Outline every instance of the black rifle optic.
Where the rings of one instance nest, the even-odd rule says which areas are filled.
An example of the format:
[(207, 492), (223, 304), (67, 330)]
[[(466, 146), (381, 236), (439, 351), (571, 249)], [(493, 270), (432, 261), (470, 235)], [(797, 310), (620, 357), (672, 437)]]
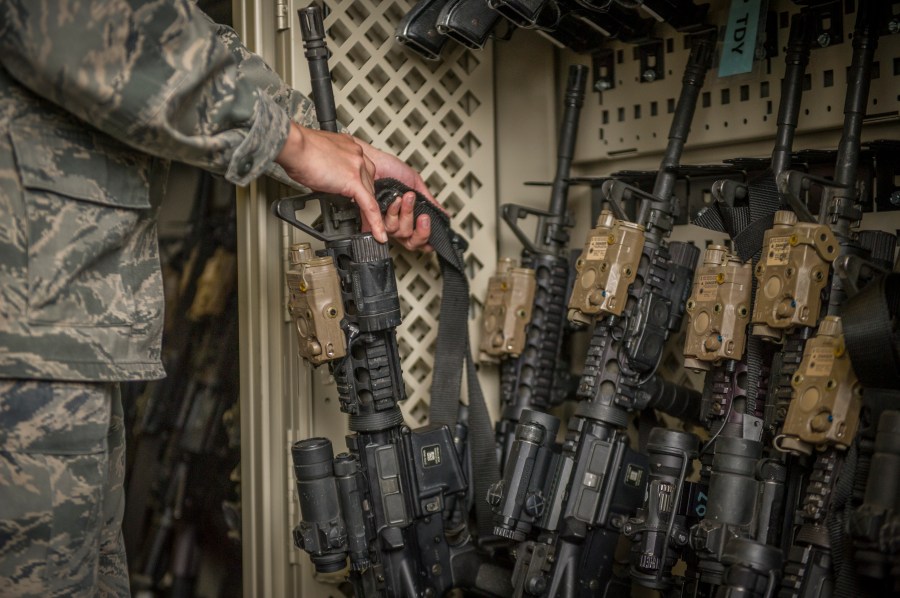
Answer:
[(495, 519), (498, 529), (495, 533), (517, 542), (524, 541), (535, 525), (539, 525), (553, 491), (554, 474), (559, 464), (559, 452), (556, 438), (560, 423), (557, 417), (537, 411), (523, 409), (520, 414), (519, 421), (515, 431), (515, 439), (507, 464), (513, 471), (528, 473), (517, 477), (511, 482), (520, 486), (505, 486), (503, 481), (490, 491), (488, 499), (494, 507)]
[(685, 481), (691, 471), (692, 462), (698, 455), (698, 437), (688, 433), (657, 427), (650, 432), (647, 447), (650, 468), (646, 498), (643, 506), (623, 527), (623, 534), (632, 541), (630, 577), (641, 585), (659, 590), (668, 590), (673, 584), (672, 569), (682, 549), (687, 546), (690, 522), (697, 519), (696, 504), (688, 489), (693, 486)]
[(781, 552), (778, 548), (743, 538), (733, 538), (728, 541), (722, 556), (722, 561), (726, 568), (722, 585), (716, 594), (717, 598), (774, 598), (777, 590), (781, 564), (783, 559)]
[[(900, 477), (883, 473), (900, 471), (900, 411), (888, 410), (880, 414), (863, 502), (854, 511), (848, 522), (848, 529), (854, 543), (854, 558), (859, 574), (877, 583), (884, 583), (893, 573), (895, 589), (900, 581), (900, 570), (896, 569), (898, 558), (894, 549), (900, 529)], [(891, 553), (895, 562), (891, 562)]]
[[(762, 443), (751, 438), (727, 435), (719, 437), (714, 444), (714, 454), (710, 468), (706, 507), (703, 519), (690, 529), (690, 541), (694, 559), (692, 570), (688, 572), (688, 596), (713, 595), (724, 582), (723, 578), (728, 565), (726, 556), (732, 541), (737, 538), (746, 540), (745, 548), (751, 544), (759, 544), (759, 550), (778, 563), (776, 570), (781, 566), (782, 554), (779, 549), (767, 550), (767, 543), (773, 542), (781, 524), (779, 517), (782, 508), (785, 473), (785, 467), (776, 459), (762, 459)], [(780, 580), (780, 573), (774, 577)]]
[[(578, 394), (580, 400), (569, 423), (567, 439), (559, 455), (548, 458), (557, 464), (550, 480), (534, 480), (526, 461), (518, 461), (524, 438), (515, 442), (503, 478), (491, 496), (495, 514), (496, 533), (520, 542), (513, 579), (517, 596), (600, 596), (627, 588), (628, 582), (613, 572), (613, 553), (623, 526), (642, 504), (649, 474), (647, 458), (629, 449), (625, 430), (630, 412), (653, 406), (666, 397), (675, 411), (689, 412), (698, 401), (696, 394), (661, 382), (655, 371), (669, 332), (678, 328), (699, 251), (691, 245), (665, 242), (674, 220), (675, 200), (672, 193), (678, 164), (715, 44), (715, 37), (710, 31), (692, 37), (692, 47), (669, 137), (669, 142), (652, 195), (612, 180), (604, 187), (615, 215), (605, 211), (589, 237), (578, 265), (579, 276), (570, 301), (570, 317), (588, 323), (597, 317)], [(524, 494), (542, 487), (543, 500), (531, 503), (541, 507), (524, 511), (530, 520), (516, 516), (511, 496)], [(628, 194), (641, 199), (638, 221), (628, 222), (619, 202)], [(606, 276), (613, 269), (630, 283), (617, 288)], [(534, 442), (536, 451), (552, 449)]]
[[(503, 478), (487, 495), (495, 514), (495, 534), (518, 543), (515, 550), (516, 562), (512, 580), (516, 597), (531, 596), (571, 597), (578, 596), (601, 596), (610, 588), (627, 588), (627, 581), (613, 576), (612, 559), (620, 529), (629, 515), (641, 505), (647, 482), (648, 461), (646, 457), (630, 449), (625, 431), (584, 420), (570, 422), (569, 438), (561, 448), (554, 440), (560, 421), (553, 416), (526, 409), (522, 412)], [(591, 488), (578, 498), (582, 518), (597, 522), (592, 529), (580, 528), (583, 541), (570, 543), (559, 536), (565, 524), (561, 517), (576, 499), (566, 497), (566, 487), (574, 482), (575, 452), (573, 425), (583, 425), (586, 431), (580, 439), (594, 450), (582, 457), (590, 462), (591, 469), (585, 482)]]
[[(565, 106), (558, 145), (556, 174), (552, 184), (549, 209), (541, 210), (514, 204), (505, 204), (502, 208), (503, 218), (524, 246), (521, 256), (521, 268), (505, 276), (501, 273), (491, 281), (490, 289), (498, 291), (506, 284), (506, 290), (516, 290), (520, 279), (533, 291), (532, 297), (522, 297), (529, 305), (512, 305), (515, 298), (511, 293), (491, 292), (486, 305), (481, 348), (482, 359), (501, 359), (501, 416), (496, 428), (498, 446), (503, 464), (511, 447), (516, 425), (523, 409), (530, 408), (544, 411), (561, 402), (568, 395), (570, 385), (569, 364), (564, 355), (564, 331), (567, 325), (565, 307), (570, 285), (570, 268), (568, 255), (569, 231), (573, 223), (567, 208), (570, 169), (575, 147), (580, 110), (583, 104), (588, 68), (582, 65), (574, 65), (569, 68), (568, 82), (564, 98)], [(519, 219), (535, 215), (538, 219), (534, 241), (530, 240), (519, 225)], [(520, 317), (520, 308), (530, 315), (530, 322)], [(512, 326), (488, 326), (492, 323), (511, 322)], [(507, 282), (511, 275), (517, 277)]]
[[(360, 233), (359, 209), (346, 197), (315, 193), (281, 200), (273, 206), (276, 215), (326, 243), (325, 248), (314, 255), (307, 243), (292, 247), (292, 267), (288, 274), (291, 310), (299, 337), (301, 354), (314, 365), (328, 363), (337, 385), (342, 410), (349, 415), (348, 452), (334, 456), (330, 441), (319, 437), (300, 441), (291, 448), (301, 513), (301, 523), (293, 530), (296, 545), (308, 552), (317, 571), (331, 572), (343, 569), (349, 560), (349, 578), (357, 597), (441, 596), (454, 587), (468, 585), (492, 596), (508, 592), (507, 574), (481, 562), (464, 536), (457, 542), (449, 541), (443, 515), (447, 499), (464, 495), (468, 483), (450, 429), (444, 424), (412, 429), (405, 424), (398, 404), (405, 396), (395, 329), (401, 321), (395, 274), (387, 246), (377, 242), (370, 233)], [(299, 11), (305, 55), (309, 63), (315, 103), (322, 130), (337, 131), (321, 10), (314, 5)], [(297, 220), (295, 211), (315, 198), (322, 206), (321, 231)]]

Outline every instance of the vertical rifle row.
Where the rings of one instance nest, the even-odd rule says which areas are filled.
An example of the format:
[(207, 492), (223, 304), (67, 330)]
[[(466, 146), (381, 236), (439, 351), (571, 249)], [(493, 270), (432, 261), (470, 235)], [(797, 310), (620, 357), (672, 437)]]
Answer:
[[(631, 186), (614, 176), (602, 184), (606, 204), (578, 259), (567, 314), (571, 327), (594, 327), (565, 441), (557, 442), (560, 421), (546, 412), (548, 405), (527, 393), (517, 394), (515, 442), (509, 443), (512, 418), (498, 427), (498, 453), (505, 456), (503, 478), (487, 495), (495, 510), (496, 534), (513, 542), (515, 596), (628, 596), (631, 583), (683, 596), (871, 596), (877, 587), (899, 586), (893, 558), (898, 488), (867, 476), (875, 453), (879, 463), (895, 463), (897, 402), (862, 399), (865, 385), (881, 398), (884, 379), (859, 383), (853, 369), (867, 358), (847, 349), (842, 327), (842, 304), (876, 281), (885, 280), (893, 264), (897, 239), (887, 231), (855, 231), (862, 215), (857, 178), (861, 130), (875, 50), (887, 9), (883, 3), (859, 2), (842, 135), (832, 181), (789, 169), (816, 11), (828, 9), (814, 2), (792, 17), (775, 143), (768, 169), (749, 181), (721, 180), (712, 186), (716, 204), (691, 220), (729, 235), (730, 246), (711, 245), (698, 267), (696, 249), (664, 241), (672, 225), (674, 180), (704, 71), (700, 68), (704, 36), (696, 33), (666, 153), (651, 193)], [(506, 314), (507, 329), (485, 318), (483, 341), (526, 337), (536, 324), (527, 321), (529, 293), (518, 293), (508, 276), (530, 281), (528, 268), (512, 269), (503, 261), (489, 295), (490, 315)], [(663, 381), (656, 372), (663, 344), (687, 310), (685, 367), (706, 373), (702, 396)], [(653, 429), (638, 453), (629, 448), (626, 433), (630, 415), (652, 406), (707, 427), (708, 442), (675, 430)], [(627, 577), (615, 555), (620, 533), (632, 544)], [(808, 206), (811, 187), (824, 188), (817, 218)], [(523, 344), (505, 344), (506, 364), (522, 359)], [(553, 380), (551, 362), (530, 373), (537, 380)], [(531, 244), (512, 221), (511, 225), (527, 257)], [(700, 458), (699, 481), (688, 482), (693, 460)], [(687, 565), (683, 575), (673, 577), (672, 568), (679, 557)], [(628, 220), (626, 204), (637, 204), (637, 218)], [(864, 568), (856, 570), (853, 547)]]

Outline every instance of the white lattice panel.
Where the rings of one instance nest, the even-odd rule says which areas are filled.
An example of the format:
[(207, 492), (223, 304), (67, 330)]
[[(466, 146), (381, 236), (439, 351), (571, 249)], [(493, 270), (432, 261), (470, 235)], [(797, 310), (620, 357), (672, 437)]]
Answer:
[[(688, 54), (684, 36), (662, 24), (655, 29), (663, 44), (663, 78), (648, 82), (642, 79), (635, 46), (616, 42), (608, 44), (614, 52), (614, 88), (606, 92), (589, 91), (583, 118), (586, 125), (581, 132), (576, 153), (578, 161), (617, 160), (664, 151), (673, 110), (681, 88), (681, 77)], [(723, 77), (717, 76), (718, 58), (708, 74), (697, 108), (688, 145), (692, 149), (771, 138), (775, 130), (781, 81), (784, 71), (784, 52), (789, 30), (790, 15), (797, 11), (797, 6), (789, 0), (772, 0), (768, 4), (776, 19), (778, 55), (770, 59), (755, 60), (752, 73)], [(843, 40), (827, 47), (813, 46), (808, 67), (798, 133), (830, 130), (841, 127), (847, 72), (852, 51), (851, 42), (855, 16), (855, 1), (844, 0)], [(867, 112), (870, 119), (896, 118), (900, 107), (900, 34), (880, 36)], [(724, 29), (730, 1), (712, 0), (709, 20)], [(589, 57), (569, 55), (568, 61), (590, 63)]]
[[(428, 187), (453, 218), (454, 227), (465, 235), (471, 246), (467, 256), (471, 289), (477, 312), (496, 258), (496, 191), (494, 153), (493, 49), (474, 52), (448, 42), (440, 61), (428, 62), (398, 44), (393, 36), (397, 23), (414, 3), (403, 0), (381, 2), (346, 0), (326, 4), (326, 24), (338, 119), (354, 135), (396, 155), (420, 172)], [(436, 258), (395, 248), (393, 253), (404, 320), (398, 334), (408, 400), (401, 406), (410, 424), (422, 424), (427, 418), (440, 304), (441, 278)], [(335, 391), (328, 381), (317, 375), (316, 399), (331, 398)], [(294, 59), (303, 61), (298, 47)]]

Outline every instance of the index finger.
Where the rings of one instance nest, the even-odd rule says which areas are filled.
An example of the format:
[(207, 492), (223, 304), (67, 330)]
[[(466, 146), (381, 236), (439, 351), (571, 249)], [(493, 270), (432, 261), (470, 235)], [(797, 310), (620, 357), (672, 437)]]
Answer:
[(360, 215), (364, 224), (370, 228), (374, 238), (381, 243), (387, 243), (387, 236), (385, 231), (385, 227), (380, 208), (373, 193), (360, 184), (353, 191), (352, 196), (360, 211)]

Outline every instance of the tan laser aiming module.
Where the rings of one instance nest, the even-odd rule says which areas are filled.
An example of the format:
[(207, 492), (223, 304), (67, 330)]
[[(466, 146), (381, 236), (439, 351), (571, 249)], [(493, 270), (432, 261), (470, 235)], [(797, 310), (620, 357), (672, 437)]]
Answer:
[(775, 215), (773, 228), (765, 232), (762, 255), (755, 272), (758, 282), (752, 318), (753, 334), (780, 343), (784, 334), (797, 326), (815, 326), (818, 321), (821, 305), (821, 292), (827, 283), (830, 265), (838, 254), (839, 244), (828, 226), (811, 223), (798, 222), (795, 213), (788, 211), (778, 211)]
[(518, 267), (518, 262), (510, 257), (499, 260), (496, 273), (489, 281), (487, 298), (483, 312), (481, 341), (479, 347), (479, 360), (485, 363), (497, 363), (504, 356), (518, 357), (524, 349), (527, 327), (531, 320), (536, 286), (535, 271), (528, 268)]
[(289, 308), (297, 334), (300, 356), (314, 365), (319, 365), (346, 355), (346, 338), (340, 325), (344, 315), (341, 298), (339, 277), (331, 256), (318, 257), (314, 254), (309, 243), (300, 243), (291, 246), (289, 253), (290, 265), (286, 278), (290, 295)]
[(236, 280), (237, 272), (237, 255), (223, 247), (218, 247), (212, 256), (208, 259), (198, 280), (194, 299), (187, 314), (191, 320), (197, 321), (205, 317), (213, 317), (223, 314), (227, 306), (228, 300), (232, 295)]
[(568, 319), (576, 324), (587, 325), (598, 315), (621, 315), (626, 304), (629, 287), (636, 277), (645, 240), (644, 228), (638, 224), (616, 219), (611, 212), (603, 210), (598, 218), (597, 226), (591, 230), (581, 255), (576, 264), (577, 276), (568, 307)]
[(821, 321), (817, 335), (807, 342), (799, 368), (792, 380), (793, 393), (781, 436), (775, 442), (777, 449), (798, 454), (811, 455), (814, 448), (823, 449), (830, 445), (846, 450), (857, 433), (862, 401), (862, 392), (844, 344), (841, 319), (836, 316), (827, 316)]
[(743, 263), (724, 246), (712, 245), (707, 248), (703, 263), (695, 273), (692, 293), (686, 305), (689, 322), (684, 349), (685, 367), (697, 370), (708, 370), (710, 365), (726, 359), (738, 360), (742, 357), (746, 343), (747, 327), (749, 322), (752, 287), (752, 266), (748, 263)]

